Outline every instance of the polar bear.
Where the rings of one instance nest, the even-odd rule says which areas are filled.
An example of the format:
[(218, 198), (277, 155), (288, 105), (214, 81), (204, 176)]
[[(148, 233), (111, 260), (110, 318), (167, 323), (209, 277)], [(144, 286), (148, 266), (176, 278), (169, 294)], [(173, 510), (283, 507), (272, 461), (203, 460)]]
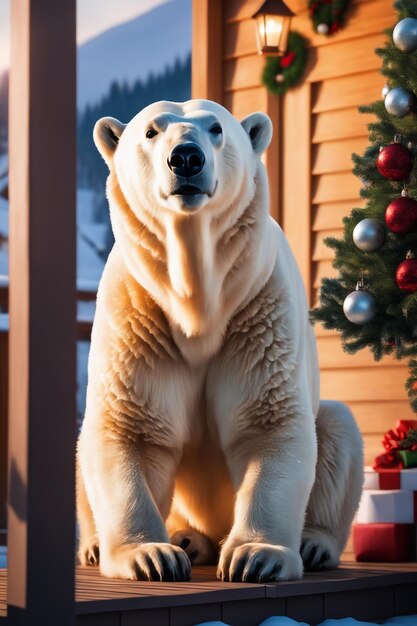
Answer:
[(94, 130), (95, 143), (110, 169), (107, 191), (115, 240), (100, 283), (90, 351), (86, 413), (77, 448), (77, 503), (79, 526), (79, 559), (83, 565), (98, 563), (104, 576), (148, 580), (189, 580), (191, 564), (218, 563), (217, 577), (225, 581), (266, 582), (301, 578), (304, 570), (337, 567), (360, 498), (363, 466), (361, 437), (350, 411), (339, 402), (319, 402), (319, 368), (302, 280), (282, 230), (269, 215), (268, 183), (261, 157), (271, 141), (272, 123), (264, 113), (254, 113), (239, 123), (225, 108), (211, 101), (193, 100), (183, 103), (159, 102), (146, 107), (126, 125), (112, 118), (99, 119)]

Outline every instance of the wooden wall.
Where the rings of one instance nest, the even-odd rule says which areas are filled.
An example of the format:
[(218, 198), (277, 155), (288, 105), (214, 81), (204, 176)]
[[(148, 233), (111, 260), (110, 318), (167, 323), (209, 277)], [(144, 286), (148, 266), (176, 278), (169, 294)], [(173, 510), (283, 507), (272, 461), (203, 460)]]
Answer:
[[(305, 80), (298, 88), (290, 92), (281, 100), (268, 94), (259, 81), (265, 58), (257, 55), (254, 25), (251, 16), (260, 4), (260, 0), (194, 0), (194, 47), (205, 35), (211, 76), (215, 76), (215, 97), (239, 118), (260, 109), (272, 117), (276, 134), (266, 157), (271, 187), (271, 212), (281, 223), (296, 255), (304, 280), (310, 304), (316, 303), (321, 277), (334, 275), (330, 250), (323, 245), (324, 236), (341, 234), (342, 218), (354, 207), (363, 206), (359, 196), (360, 183), (351, 172), (351, 152), (362, 153), (368, 142), (366, 128), (370, 116), (357, 113), (357, 106), (379, 99), (384, 80), (379, 73), (380, 61), (373, 51), (385, 41), (384, 30), (395, 24), (396, 19), (391, 0), (353, 0), (345, 28), (333, 37), (326, 38), (313, 32), (304, 0), (286, 0), (297, 15), (291, 27), (305, 34), (310, 41), (310, 56)], [(321, 374), (322, 397), (342, 400), (350, 404), (364, 435), (367, 464), (380, 450), (381, 434), (395, 423), (397, 418), (410, 416), (404, 385), (407, 373), (407, 367), (389, 358), (376, 365), (369, 351), (363, 351), (354, 356), (344, 354), (337, 334), (317, 329)], [(209, 75), (200, 60), (201, 50), (193, 56), (193, 97), (210, 97), (210, 91), (202, 92), (201, 80)], [(214, 12), (203, 8), (209, 5), (217, 7)]]

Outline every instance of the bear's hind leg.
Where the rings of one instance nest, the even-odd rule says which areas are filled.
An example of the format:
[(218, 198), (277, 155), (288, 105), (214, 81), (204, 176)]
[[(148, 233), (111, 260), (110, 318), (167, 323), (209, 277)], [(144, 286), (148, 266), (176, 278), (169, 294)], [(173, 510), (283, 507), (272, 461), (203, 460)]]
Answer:
[(185, 551), (193, 565), (207, 565), (217, 563), (218, 557), (218, 552), (213, 541), (204, 534), (191, 527), (187, 521), (178, 511), (175, 506), (175, 500), (167, 522), (167, 529), (169, 533), (171, 543), (181, 548)]
[(315, 482), (313, 486), (306, 514), (306, 520), (302, 538), (301, 553), (305, 568), (312, 570), (337, 567), (340, 561), (340, 555), (346, 545), (352, 521), (357, 510), (361, 494), (363, 481), (363, 447), (361, 435), (354, 419), (349, 409), (341, 403), (333, 401), (321, 401), (316, 425), (318, 444), (318, 456)]

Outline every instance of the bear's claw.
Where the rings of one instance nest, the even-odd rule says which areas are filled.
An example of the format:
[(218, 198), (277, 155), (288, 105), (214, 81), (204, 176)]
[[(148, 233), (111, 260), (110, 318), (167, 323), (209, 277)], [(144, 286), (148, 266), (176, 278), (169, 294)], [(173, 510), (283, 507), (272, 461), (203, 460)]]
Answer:
[(217, 573), (217, 577), (224, 581), (237, 582), (253, 582), (257, 583), (274, 582), (281, 580), (298, 579), (302, 577), (302, 562), (300, 556), (287, 547), (260, 543), (247, 543), (239, 546), (224, 546), (222, 552)]
[(81, 565), (86, 566), (92, 566), (99, 565), (100, 559), (100, 554), (98, 540), (97, 541), (93, 541), (81, 547), (78, 552), (78, 557)]
[(165, 543), (151, 543), (121, 546), (109, 556), (101, 559), (101, 574), (111, 578), (121, 578), (135, 580), (162, 581), (186, 581), (190, 579), (191, 573), (191, 566), (188, 556), (181, 548)]
[(339, 564), (339, 553), (335, 540), (327, 534), (322, 531), (314, 529), (309, 529), (304, 531), (302, 543), (300, 549), (300, 553), (306, 570), (315, 571), (336, 568)]

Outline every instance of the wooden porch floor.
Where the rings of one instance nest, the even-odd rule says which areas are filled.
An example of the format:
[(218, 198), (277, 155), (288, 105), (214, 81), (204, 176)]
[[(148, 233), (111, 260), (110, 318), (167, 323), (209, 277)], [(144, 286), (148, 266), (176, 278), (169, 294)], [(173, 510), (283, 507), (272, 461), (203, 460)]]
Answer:
[[(77, 568), (76, 597), (77, 626), (191, 626), (207, 620), (221, 620), (232, 626), (254, 626), (270, 615), (286, 615), (296, 620), (305, 621), (310, 624), (317, 624), (327, 618), (339, 618), (349, 616), (366, 620), (381, 620), (394, 615), (417, 614), (417, 563), (391, 564), (361, 564), (345, 561), (339, 569), (332, 571), (306, 574), (303, 580), (262, 585), (252, 584), (224, 583), (215, 580), (215, 567), (193, 567), (193, 577), (190, 583), (159, 583), (126, 581), (107, 579), (100, 576), (97, 568)], [(7, 624), (6, 607), (7, 570), (0, 570), (0, 625)]]

